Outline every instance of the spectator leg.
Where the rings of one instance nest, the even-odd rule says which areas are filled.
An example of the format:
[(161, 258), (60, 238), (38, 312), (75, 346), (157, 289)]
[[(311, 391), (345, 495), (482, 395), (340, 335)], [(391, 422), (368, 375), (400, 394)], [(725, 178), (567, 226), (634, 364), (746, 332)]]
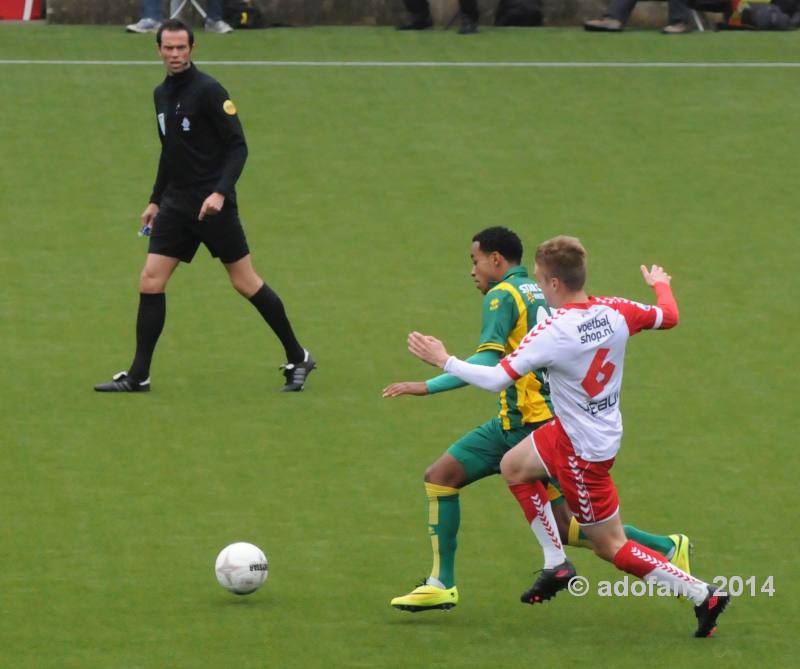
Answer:
[(690, 9), (686, 0), (668, 0), (668, 23), (673, 24), (679, 22), (687, 23), (687, 25), (691, 23), (691, 16)]
[(637, 1), (638, 0), (611, 0), (608, 7), (607, 14), (610, 17), (619, 21), (624, 25), (627, 21)]
[(459, 0), (459, 3), (461, 14), (477, 24), (480, 14), (477, 0)]
[(411, 15), (412, 21), (421, 23), (430, 20), (431, 16), (428, 0), (403, 0), (407, 10)]
[(142, 14), (140, 18), (145, 19), (151, 19), (160, 22), (162, 19), (161, 0), (142, 0)]
[(207, 4), (207, 19), (213, 21), (217, 21), (223, 19), (223, 0), (209, 0)]

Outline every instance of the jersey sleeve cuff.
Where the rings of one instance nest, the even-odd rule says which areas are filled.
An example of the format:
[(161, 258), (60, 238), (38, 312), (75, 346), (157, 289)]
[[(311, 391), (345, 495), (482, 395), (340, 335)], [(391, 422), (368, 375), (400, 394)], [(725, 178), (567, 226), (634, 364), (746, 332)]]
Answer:
[(499, 363), (509, 376), (515, 381), (521, 378), (521, 375), (516, 372), (511, 365), (509, 361), (504, 357)]
[(671, 286), (665, 282), (656, 282), (653, 287), (657, 296), (656, 315), (657, 324), (653, 325), (653, 329), (668, 329), (675, 326), (678, 322), (679, 318), (679, 313), (677, 303), (672, 292)]
[(488, 350), (497, 351), (501, 353), (505, 353), (505, 347), (500, 344), (492, 342), (488, 342), (486, 343), (480, 344), (476, 351), (477, 353)]
[(655, 318), (654, 323), (650, 329), (659, 329), (663, 321), (663, 311), (659, 306), (654, 307), (655, 314)]

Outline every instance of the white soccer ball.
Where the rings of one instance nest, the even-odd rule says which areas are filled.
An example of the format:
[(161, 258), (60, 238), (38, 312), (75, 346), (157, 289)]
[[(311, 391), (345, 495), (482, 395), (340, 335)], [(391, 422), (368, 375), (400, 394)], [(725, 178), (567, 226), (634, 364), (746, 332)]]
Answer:
[(215, 571), (218, 582), (228, 591), (240, 595), (250, 594), (258, 589), (266, 581), (268, 574), (268, 561), (262, 550), (253, 544), (242, 542), (238, 542), (226, 546), (218, 555), (215, 565)]

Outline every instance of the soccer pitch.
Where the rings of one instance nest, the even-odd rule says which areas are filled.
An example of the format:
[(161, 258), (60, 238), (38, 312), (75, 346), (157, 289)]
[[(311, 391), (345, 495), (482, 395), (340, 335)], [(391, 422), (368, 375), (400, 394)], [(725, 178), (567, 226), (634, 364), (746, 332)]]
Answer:
[[(169, 284), (167, 324), (154, 360), (152, 394), (98, 396), (91, 386), (130, 364), (139, 274), (146, 248), (135, 232), (155, 175), (158, 150), (151, 90), (164, 76), (150, 36), (125, 35), (120, 28), (0, 25), (0, 218), (0, 332), (4, 371), (0, 394), (0, 547), (0, 666), (12, 668), (315, 667), (593, 667), (796, 667), (796, 572), (797, 402), (797, 179), (800, 64), (797, 34), (589, 35), (577, 29), (492, 30), (465, 39), (450, 33), (399, 34), (390, 29), (318, 28), (197, 36), (196, 59), (230, 91), (243, 122), (251, 154), (238, 188), (240, 209), (256, 267), (283, 298), (299, 335), (320, 363), (303, 394), (280, 394), (282, 351), (255, 311), (229, 287), (224, 271), (202, 250)], [(562, 233), (579, 236), (590, 253), (590, 292), (651, 300), (637, 267), (659, 262), (671, 273), (682, 320), (676, 331), (637, 336), (629, 346), (622, 403), (626, 436), (614, 471), (625, 521), (656, 533), (686, 532), (695, 545), (692, 569), (701, 578), (741, 576), (757, 585), (733, 601), (713, 639), (695, 640), (692, 607), (655, 597), (560, 596), (541, 607), (522, 606), (517, 600), (540, 565), (540, 552), (516, 504), (498, 476), (464, 490), (457, 570), (461, 602), (455, 610), (412, 615), (389, 608), (390, 598), (408, 591), (431, 567), (422, 472), (451, 442), (495, 413), (495, 397), (473, 388), (427, 398), (381, 399), (381, 388), (396, 380), (423, 380), (435, 374), (405, 352), (406, 334), (414, 328), (440, 337), (460, 356), (473, 352), (480, 324), (480, 298), (469, 277), (469, 241), (479, 229), (499, 223), (520, 233), (529, 264), (537, 242)], [(270, 579), (255, 595), (237, 599), (215, 583), (213, 561), (222, 546), (241, 539), (261, 546), (270, 559)], [(593, 584), (623, 576), (585, 550), (572, 548), (568, 555)], [(332, 65), (220, 64), (244, 60), (340, 62)], [(8, 63), (42, 61), (153, 61), (149, 64)], [(774, 595), (759, 592), (771, 575)]]

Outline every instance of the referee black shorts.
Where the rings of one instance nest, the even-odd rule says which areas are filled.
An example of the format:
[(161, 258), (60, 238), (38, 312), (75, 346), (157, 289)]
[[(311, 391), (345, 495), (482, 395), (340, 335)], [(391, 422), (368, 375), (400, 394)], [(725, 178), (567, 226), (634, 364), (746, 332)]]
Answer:
[(199, 210), (180, 208), (164, 201), (154, 222), (149, 242), (148, 252), (175, 258), (186, 263), (190, 263), (201, 243), (207, 247), (212, 256), (227, 264), (235, 262), (249, 254), (249, 247), (238, 214), (238, 207), (227, 200), (220, 213), (197, 220)]

